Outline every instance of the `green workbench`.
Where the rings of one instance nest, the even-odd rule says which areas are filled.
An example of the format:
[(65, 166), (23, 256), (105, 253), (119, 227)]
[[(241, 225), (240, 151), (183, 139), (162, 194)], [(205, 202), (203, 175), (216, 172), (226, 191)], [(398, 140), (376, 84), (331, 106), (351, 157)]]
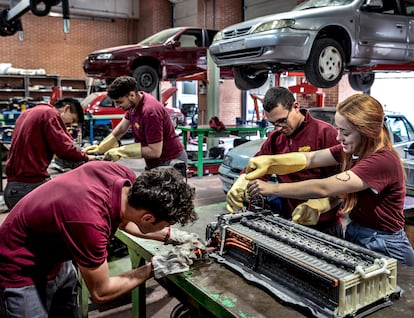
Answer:
[[(247, 318), (276, 317), (291, 318), (306, 317), (306, 315), (279, 301), (262, 289), (247, 282), (244, 278), (214, 261), (210, 260), (196, 263), (189, 271), (181, 274), (170, 275), (158, 281), (168, 292), (186, 306), (191, 309), (192, 317), (218, 317), (223, 318), (228, 317)], [(369, 317), (376, 318), (411, 318), (414, 311), (414, 268), (398, 264), (398, 274), (397, 283), (404, 291), (402, 298), (395, 301), (393, 305), (372, 313)], [(160, 242), (137, 238), (122, 231), (117, 231), (116, 236), (128, 246), (132, 268), (145, 264), (153, 255), (161, 252), (171, 247)], [(200, 218), (195, 224), (184, 227), (184, 230), (194, 232), (202, 236), (208, 223), (217, 220), (217, 215), (225, 212), (225, 202), (195, 208)], [(132, 292), (132, 317), (146, 318), (145, 285), (141, 285)]]
[(203, 151), (203, 145), (204, 137), (211, 138), (218, 138), (223, 137), (236, 136), (241, 138), (245, 138), (251, 136), (255, 136), (266, 137), (267, 127), (263, 127), (255, 124), (253, 125), (234, 125), (226, 126), (226, 129), (221, 131), (217, 131), (207, 125), (202, 125), (197, 127), (185, 126), (177, 126), (177, 130), (181, 130), (183, 133), (183, 141), (184, 149), (187, 150), (188, 140), (188, 135), (192, 134), (196, 134), (198, 139), (197, 144), (197, 160), (195, 161), (190, 160), (188, 165), (193, 165), (197, 167), (197, 173), (198, 177), (203, 177), (203, 168), (204, 164), (218, 164), (223, 161), (220, 159), (208, 159), (204, 158)]

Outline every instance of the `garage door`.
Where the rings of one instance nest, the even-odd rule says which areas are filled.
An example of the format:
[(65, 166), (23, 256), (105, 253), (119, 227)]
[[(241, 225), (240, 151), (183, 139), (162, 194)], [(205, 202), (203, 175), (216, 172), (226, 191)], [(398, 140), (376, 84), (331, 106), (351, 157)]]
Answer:
[(288, 11), (295, 7), (299, 1), (297, 0), (280, 0), (276, 1), (272, 0), (245, 0), (245, 20), (270, 14)]

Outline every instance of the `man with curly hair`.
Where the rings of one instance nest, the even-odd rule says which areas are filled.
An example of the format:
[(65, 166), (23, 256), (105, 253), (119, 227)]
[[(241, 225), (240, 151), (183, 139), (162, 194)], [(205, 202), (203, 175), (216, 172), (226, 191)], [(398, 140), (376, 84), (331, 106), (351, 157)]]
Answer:
[[(184, 225), (197, 219), (193, 204), (195, 190), (186, 183), (181, 174), (171, 167), (161, 167), (146, 171), (137, 177), (131, 169), (113, 162), (95, 162), (87, 163), (71, 171), (56, 177), (29, 193), (11, 211), (0, 228), (0, 296), (9, 316), (18, 317), (77, 317), (77, 290), (78, 286), (77, 273), (72, 264), (76, 264), (94, 301), (98, 303), (110, 301), (130, 291), (151, 277), (159, 278), (168, 274), (186, 271), (194, 258), (194, 244), (202, 244), (195, 235), (175, 229), (171, 230), (170, 225), (177, 223)], [(116, 276), (109, 277), (107, 244), (118, 228), (136, 236), (176, 243), (191, 240), (190, 244), (184, 244), (165, 255), (154, 256), (148, 264)], [(187, 233), (187, 236), (176, 236), (177, 232)]]

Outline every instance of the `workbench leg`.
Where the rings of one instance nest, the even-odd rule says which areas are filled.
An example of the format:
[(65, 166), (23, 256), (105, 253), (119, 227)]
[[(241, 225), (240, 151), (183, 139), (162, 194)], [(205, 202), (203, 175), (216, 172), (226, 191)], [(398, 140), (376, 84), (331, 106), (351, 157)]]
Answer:
[(82, 318), (86, 318), (88, 317), (89, 307), (89, 293), (85, 283), (79, 271), (79, 279), (81, 287), (79, 298), (79, 311), (80, 315), (78, 315)]
[(188, 132), (184, 131), (182, 131), (182, 141), (184, 148), (185, 151), (187, 151), (188, 139)]
[(90, 128), (90, 144), (93, 145), (94, 136), (93, 127), (94, 125), (92, 117), (89, 122)]
[(198, 148), (197, 161), (197, 165), (198, 177), (200, 177), (200, 179), (203, 175), (203, 145), (204, 133), (198, 133)]
[[(141, 318), (146, 318), (146, 292), (145, 283), (144, 283), (132, 290), (131, 297), (132, 295), (132, 317)], [(145, 259), (139, 255), (134, 251), (128, 247), (128, 250), (131, 262), (132, 270), (146, 264), (145, 263)]]

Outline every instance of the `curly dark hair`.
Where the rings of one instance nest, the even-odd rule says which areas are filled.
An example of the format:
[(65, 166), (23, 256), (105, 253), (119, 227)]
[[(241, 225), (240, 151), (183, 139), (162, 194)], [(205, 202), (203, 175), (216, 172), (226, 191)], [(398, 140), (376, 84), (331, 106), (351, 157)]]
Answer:
[(137, 82), (134, 77), (126, 76), (121, 76), (117, 78), (109, 85), (107, 89), (107, 93), (110, 98), (113, 99), (117, 99), (126, 96), (132, 91), (137, 92)]
[(178, 171), (171, 167), (162, 166), (146, 171), (139, 175), (132, 187), (128, 196), (128, 202), (132, 207), (145, 209), (153, 213), (157, 220), (162, 221), (166, 221), (171, 224), (180, 223), (182, 226), (188, 223), (196, 221), (198, 217), (194, 209), (194, 205), (195, 189), (189, 186), (183, 177)]

